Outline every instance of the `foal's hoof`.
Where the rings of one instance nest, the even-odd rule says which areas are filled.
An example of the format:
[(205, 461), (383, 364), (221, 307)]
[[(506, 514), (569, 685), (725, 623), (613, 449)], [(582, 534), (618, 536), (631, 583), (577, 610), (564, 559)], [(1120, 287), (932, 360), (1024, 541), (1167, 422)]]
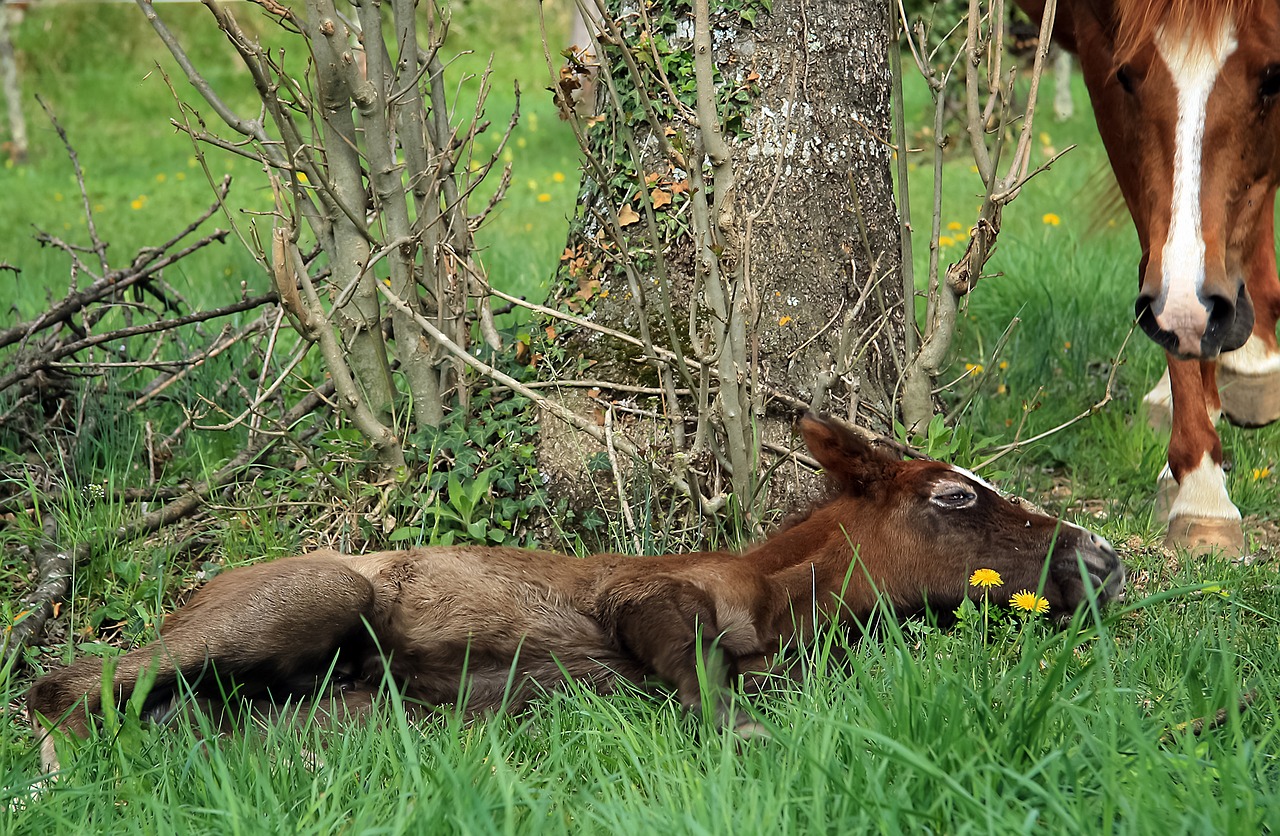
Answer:
[(748, 720), (750, 721), (739, 722), (734, 728), (734, 734), (742, 740), (761, 740), (766, 741), (772, 738), (771, 733), (762, 725), (757, 722)]
[(1259, 374), (1246, 374), (1231, 370), (1224, 362), (1217, 371), (1217, 381), (1224, 416), (1233, 424), (1247, 428), (1260, 427), (1280, 419), (1280, 370)]
[(1174, 517), (1169, 520), (1165, 544), (1167, 548), (1186, 551), (1195, 556), (1203, 556), (1216, 551), (1230, 558), (1237, 558), (1245, 554), (1245, 542), (1241, 519), (1211, 518), (1183, 515)]

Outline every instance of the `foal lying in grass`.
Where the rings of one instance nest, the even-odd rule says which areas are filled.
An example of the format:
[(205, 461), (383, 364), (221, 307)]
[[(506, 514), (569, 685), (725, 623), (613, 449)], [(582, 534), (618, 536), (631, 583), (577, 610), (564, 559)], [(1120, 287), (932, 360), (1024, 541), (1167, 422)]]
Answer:
[[(1077, 526), (1029, 510), (1001, 496), (975, 475), (936, 461), (901, 461), (890, 458), (841, 426), (811, 414), (800, 422), (804, 439), (832, 483), (833, 493), (804, 517), (743, 553), (717, 552), (637, 557), (603, 554), (583, 558), (510, 548), (432, 547), (355, 556), (323, 551), (228, 571), (212, 580), (184, 607), (169, 616), (157, 641), (117, 658), (112, 689), (117, 700), (127, 699), (143, 674), (154, 679), (143, 713), (160, 717), (188, 693), (220, 711), (237, 701), (260, 711), (282, 703), (315, 707), (332, 722), (368, 711), (388, 673), (410, 705), (438, 706), (462, 701), (468, 713), (520, 708), (540, 689), (554, 689), (571, 678), (605, 692), (621, 680), (638, 683), (655, 678), (669, 685), (690, 712), (709, 704), (719, 720), (749, 735), (755, 728), (746, 716), (730, 711), (729, 686), (741, 676), (749, 687), (778, 663), (779, 649), (803, 645), (821, 621), (857, 627), (868, 619), (883, 595), (903, 617), (930, 608), (946, 612), (977, 591), (966, 582), (975, 568), (995, 569), (1009, 589), (1038, 590), (1054, 613), (1067, 614), (1091, 594), (1104, 603), (1122, 590), (1125, 570), (1106, 540)], [(82, 735), (101, 706), (103, 662), (85, 657), (36, 681), (27, 697), (35, 724)], [(52, 746), (45, 745), (46, 764), (55, 765)]]

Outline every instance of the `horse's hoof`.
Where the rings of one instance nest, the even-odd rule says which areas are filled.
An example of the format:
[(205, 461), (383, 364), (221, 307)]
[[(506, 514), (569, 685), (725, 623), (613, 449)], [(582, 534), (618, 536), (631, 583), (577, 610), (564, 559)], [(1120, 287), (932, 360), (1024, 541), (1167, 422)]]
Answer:
[(1165, 543), (1166, 548), (1185, 551), (1195, 556), (1203, 556), (1215, 552), (1236, 559), (1245, 553), (1245, 542), (1241, 519), (1199, 517), (1189, 515), (1175, 516), (1169, 520)]
[(1217, 374), (1217, 380), (1223, 413), (1232, 424), (1248, 428), (1261, 427), (1280, 419), (1280, 370), (1259, 374), (1245, 374), (1234, 371), (1224, 364), (1220, 364)]
[(1150, 392), (1143, 397), (1142, 405), (1147, 424), (1155, 431), (1167, 431), (1172, 425), (1172, 395), (1169, 374), (1167, 368), (1163, 375)]
[(1158, 478), (1155, 509), (1156, 519), (1159, 523), (1167, 525), (1173, 504), (1177, 496), (1179, 485), (1167, 466)]

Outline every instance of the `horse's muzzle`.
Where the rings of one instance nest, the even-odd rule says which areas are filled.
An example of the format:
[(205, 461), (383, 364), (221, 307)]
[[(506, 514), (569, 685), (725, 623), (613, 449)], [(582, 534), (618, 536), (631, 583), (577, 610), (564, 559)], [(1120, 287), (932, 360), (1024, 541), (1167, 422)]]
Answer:
[(1166, 305), (1164, 299), (1145, 290), (1136, 298), (1135, 311), (1139, 326), (1156, 343), (1178, 359), (1212, 360), (1223, 352), (1238, 349), (1248, 340), (1254, 324), (1254, 308), (1244, 284), (1240, 283), (1233, 298), (1218, 294), (1197, 297), (1198, 304)]

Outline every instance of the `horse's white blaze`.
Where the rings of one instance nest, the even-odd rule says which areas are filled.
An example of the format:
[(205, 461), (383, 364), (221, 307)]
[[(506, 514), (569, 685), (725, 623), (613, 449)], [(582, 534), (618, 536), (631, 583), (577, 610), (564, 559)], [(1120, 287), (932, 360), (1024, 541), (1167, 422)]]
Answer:
[(1176, 335), (1180, 341), (1179, 350), (1192, 355), (1200, 353), (1200, 339), (1208, 323), (1208, 313), (1200, 297), (1205, 277), (1205, 247), (1201, 225), (1201, 176), (1202, 146), (1208, 99), (1223, 65), (1237, 47), (1234, 24), (1225, 17), (1218, 32), (1195, 38), (1171, 35), (1161, 28), (1155, 39), (1157, 50), (1172, 75), (1177, 95), (1177, 114), (1170, 227), (1162, 251), (1162, 291), (1157, 307), (1161, 312), (1157, 322), (1161, 328)]
[(1218, 360), (1221, 366), (1237, 374), (1244, 375), (1268, 375), (1280, 371), (1280, 354), (1274, 351), (1255, 335), (1251, 335), (1245, 344), (1240, 349), (1222, 354)]
[(1230, 499), (1225, 486), (1225, 477), (1222, 467), (1213, 461), (1210, 454), (1206, 452), (1198, 466), (1184, 476), (1179, 485), (1177, 496), (1170, 510), (1170, 518), (1189, 516), (1193, 517), (1241, 520), (1240, 512)]

